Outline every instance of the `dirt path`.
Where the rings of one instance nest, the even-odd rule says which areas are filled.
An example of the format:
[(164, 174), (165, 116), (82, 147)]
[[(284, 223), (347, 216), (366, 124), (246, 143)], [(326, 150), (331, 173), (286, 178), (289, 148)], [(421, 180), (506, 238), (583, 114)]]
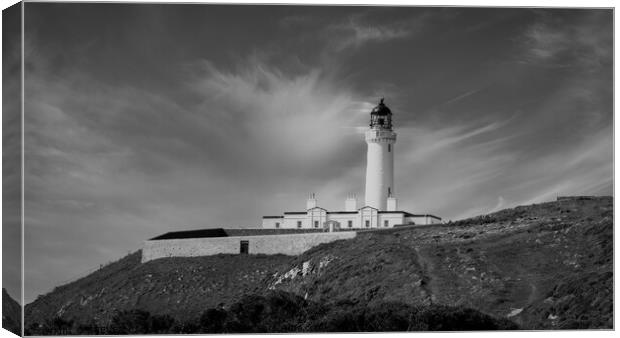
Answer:
[(437, 300), (435, 295), (438, 294), (434, 284), (434, 279), (432, 271), (433, 269), (433, 265), (430, 260), (425, 257), (425, 256), (421, 254), (419, 247), (414, 247), (417, 256), (417, 260), (420, 266), (423, 270), (424, 278), (426, 284), (422, 287), (424, 291), (428, 294), (428, 302), (431, 304), (436, 303)]
[(530, 293), (528, 296), (526, 307), (534, 303), (535, 300), (537, 295), (537, 286), (531, 282), (528, 281), (528, 283), (530, 287)]

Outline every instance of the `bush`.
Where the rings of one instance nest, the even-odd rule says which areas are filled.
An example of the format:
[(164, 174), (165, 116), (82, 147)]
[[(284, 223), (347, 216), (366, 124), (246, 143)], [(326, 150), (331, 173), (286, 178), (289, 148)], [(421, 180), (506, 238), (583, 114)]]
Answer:
[(202, 332), (206, 332), (213, 333), (223, 332), (225, 325), (227, 317), (227, 312), (222, 309), (209, 309), (202, 314), (200, 318), (200, 328)]
[(246, 296), (237, 303), (233, 304), (230, 308), (228, 316), (230, 320), (224, 327), (225, 332), (300, 332), (308, 305), (304, 298), (285, 292), (272, 292), (265, 296), (255, 295)]
[(307, 322), (304, 326), (304, 332), (358, 332), (362, 331), (363, 323), (361, 323), (363, 317), (358, 311), (345, 310), (336, 308), (330, 311), (329, 314), (315, 320)]
[(409, 331), (410, 318), (412, 317), (412, 307), (402, 303), (382, 303), (366, 312), (364, 317), (364, 331), (380, 332), (383, 331)]
[(149, 333), (173, 333), (172, 329), (175, 323), (175, 319), (167, 314), (165, 315), (156, 315), (151, 317), (149, 325)]
[(111, 322), (110, 334), (142, 334), (149, 333), (149, 326), (150, 313), (146, 311), (135, 309), (137, 310), (132, 310), (118, 311), (114, 316)]
[[(333, 332), (376, 332), (409, 331), (499, 330), (518, 329), (515, 324), (505, 319), (497, 319), (472, 309), (437, 305), (422, 307), (415, 307), (404, 303), (388, 302), (369, 307), (365, 304), (351, 302), (321, 303), (312, 302), (293, 294), (284, 292), (272, 292), (265, 295), (247, 295), (227, 309), (222, 307), (207, 309), (196, 319), (180, 322), (168, 315), (157, 315), (151, 316), (149, 312), (138, 309), (119, 311), (113, 316), (110, 326), (102, 329), (97, 327), (94, 322), (77, 324), (59, 317), (47, 322), (43, 327), (30, 326), (27, 331), (32, 334), (142, 334), (173, 333), (182, 334), (205, 333), (258, 333)], [(574, 322), (566, 325), (570, 327), (582, 327), (584, 323)]]
[(137, 309), (117, 312), (112, 319), (108, 334), (133, 334), (162, 333), (171, 333), (175, 323), (175, 319), (168, 315), (159, 315), (151, 316), (149, 312)]
[(517, 325), (510, 321), (505, 319), (497, 319), (482, 313), (473, 309), (458, 307), (454, 307), (439, 305), (433, 305), (416, 311), (410, 321), (410, 330), (421, 331), (463, 331), (486, 330), (511, 330), (518, 329)]
[(307, 301), (300, 297), (283, 292), (278, 292), (265, 296), (251, 295), (232, 305), (228, 311), (221, 309), (208, 309), (201, 317), (201, 328), (203, 332), (215, 333), (228, 332), (249, 333), (270, 332), (274, 333), (283, 332), (379, 332), (402, 331), (449, 331), (513, 329), (517, 328), (516, 324), (504, 319), (496, 319), (472, 309), (435, 305), (427, 307), (414, 307), (408, 304), (392, 302), (369, 307), (363, 304), (339, 303), (326, 305)]

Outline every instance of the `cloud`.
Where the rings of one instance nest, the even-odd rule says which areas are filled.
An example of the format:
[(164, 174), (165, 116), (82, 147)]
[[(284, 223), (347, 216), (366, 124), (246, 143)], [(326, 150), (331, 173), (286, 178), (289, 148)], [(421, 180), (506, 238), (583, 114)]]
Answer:
[[(26, 118), (26, 207), (28, 211), (26, 232), (28, 299), (43, 291), (50, 281), (62, 281), (71, 266), (74, 271), (89, 270), (93, 261), (115, 260), (120, 254), (138, 247), (142, 240), (169, 230), (221, 226), (259, 226), (262, 214), (300, 209), (307, 191), (320, 192), (324, 202), (335, 207), (346, 194), (337, 179), (359, 168), (363, 158), (363, 142), (354, 129), (364, 121), (370, 103), (362, 100), (344, 84), (316, 69), (296, 75), (286, 74), (256, 59), (250, 59), (231, 72), (206, 61), (192, 73), (199, 74), (185, 81), (186, 91), (200, 100), (182, 101), (178, 98), (131, 86), (113, 86), (70, 72), (59, 78), (51, 76), (40, 67), (28, 74)], [(69, 234), (73, 241), (70, 247), (63, 246)], [(63, 266), (54, 263), (61, 257)]]
[(513, 137), (507, 128), (512, 121), (510, 119), (482, 125), (479, 121), (473, 121), (468, 125), (445, 125), (442, 129), (426, 125), (420, 125), (414, 128), (400, 129), (397, 142), (395, 146), (396, 164), (397, 195), (401, 200), (402, 208), (416, 213), (425, 212), (434, 213), (447, 219), (469, 215), (467, 210), (481, 203), (486, 205), (488, 196), (480, 194), (492, 187), (492, 182), (497, 181), (514, 162), (517, 154), (507, 149)]
[(412, 32), (406, 28), (395, 26), (377, 26), (361, 25), (352, 21), (347, 25), (337, 26), (333, 28), (335, 29), (344, 31), (347, 36), (340, 42), (339, 49), (344, 49), (350, 47), (358, 47), (369, 42), (379, 42), (401, 38), (408, 36)]
[(367, 104), (362, 102), (342, 84), (328, 74), (323, 74), (320, 69), (316, 68), (300, 75), (287, 75), (256, 60), (252, 60), (234, 72), (226, 72), (218, 69), (207, 63), (204, 67), (202, 77), (193, 90), (205, 96), (205, 100), (197, 110), (208, 111), (212, 132), (221, 134), (231, 151), (244, 157), (248, 156), (261, 167), (270, 168), (277, 166), (299, 170), (315, 168), (339, 155), (343, 147), (351, 146), (343, 127), (356, 125)]
[(333, 50), (340, 51), (347, 49), (356, 49), (364, 45), (371, 43), (377, 43), (406, 38), (411, 36), (416, 33), (421, 28), (425, 21), (426, 16), (421, 16), (407, 20), (403, 20), (386, 24), (374, 24), (365, 20), (365, 15), (354, 15), (349, 17), (347, 21), (343, 23), (333, 24), (327, 27), (326, 32), (330, 37)]
[(474, 89), (476, 90), (471, 90), (446, 101), (438, 105), (439, 106), (445, 106), (459, 101), (468, 97), (476, 94), (480, 92), (483, 89)]
[(608, 18), (611, 13), (604, 11), (586, 11), (571, 16), (557, 17), (550, 16), (545, 12), (539, 12), (538, 20), (525, 29), (523, 40), (526, 50), (523, 62), (544, 65), (551, 67), (584, 67), (597, 69), (604, 65), (610, 64), (613, 51), (612, 47), (613, 29)]
[(431, 212), (445, 218), (454, 220), (492, 212), (505, 208), (553, 200), (559, 195), (611, 194), (613, 172), (611, 127), (589, 130), (587, 137), (565, 148), (562, 143), (554, 143), (554, 147), (542, 153), (529, 151), (527, 145), (548, 132), (523, 129), (524, 121), (511, 117), (487, 123), (472, 120), (469, 125), (445, 125), (439, 128), (424, 124), (411, 128), (400, 128), (397, 142), (395, 146), (397, 195), (403, 209), (415, 212)]

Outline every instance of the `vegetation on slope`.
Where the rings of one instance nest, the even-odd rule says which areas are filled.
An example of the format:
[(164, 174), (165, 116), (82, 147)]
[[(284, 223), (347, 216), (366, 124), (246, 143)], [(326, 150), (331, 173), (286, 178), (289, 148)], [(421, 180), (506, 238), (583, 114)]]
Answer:
[(2, 327), (7, 330), (17, 335), (21, 336), (21, 307), (7, 292), (3, 287), (2, 292), (2, 311), (3, 315), (2, 320)]
[(138, 251), (85, 277), (60, 287), (28, 304), (25, 309), (26, 329), (33, 331), (49, 322), (56, 320), (58, 327), (65, 327), (66, 322), (71, 322), (75, 325), (87, 323), (102, 327), (109, 326), (115, 314), (119, 311), (139, 309), (155, 315), (169, 315), (178, 320), (197, 317), (207, 308), (216, 306), (221, 303), (229, 304), (238, 299), (244, 294), (252, 292), (262, 279), (274, 272), (275, 268), (290, 261), (290, 257), (281, 255), (268, 256), (262, 255), (239, 256), (235, 255), (223, 255), (184, 258), (178, 257), (161, 259), (140, 263), (141, 253)]
[(351, 240), (331, 243), (317, 247), (299, 256), (291, 265), (265, 281), (265, 288), (295, 293), (313, 301), (335, 304), (347, 302), (362, 306), (372, 306), (377, 303), (399, 301), (412, 305), (429, 304), (442, 304), (466, 307), (511, 319), (526, 329), (613, 328), (613, 265), (613, 209), (612, 198), (604, 198), (566, 200), (504, 210), (496, 213), (440, 226), (394, 229), (363, 233)]
[(382, 303), (369, 307), (362, 307), (343, 304), (335, 306), (330, 306), (306, 300), (299, 296), (284, 292), (268, 292), (264, 295), (247, 295), (227, 308), (222, 307), (207, 309), (198, 319), (181, 321), (167, 315), (154, 315), (142, 310), (129, 310), (117, 312), (108, 326), (100, 327), (94, 324), (76, 323), (58, 318), (28, 333), (37, 335), (54, 334), (78, 334), (85, 335), (102, 334), (205, 333), (269, 333), (302, 332), (371, 332), (394, 331), (439, 331), (462, 330), (504, 330), (518, 328), (515, 324), (505, 319), (497, 319), (472, 309), (436, 305), (416, 307), (402, 303)]
[[(141, 264), (138, 252), (85, 278), (59, 288), (26, 307), (26, 329), (32, 332), (47, 328), (68, 333), (102, 331), (143, 333), (248, 332), (351, 331), (428, 330), (512, 328), (512, 322), (525, 329), (613, 328), (613, 200), (609, 197), (566, 200), (510, 209), (488, 215), (437, 226), (406, 227), (358, 233), (357, 238), (320, 245), (297, 257), (224, 255), (192, 258), (165, 258)], [(372, 326), (374, 316), (382, 313), (384, 326)], [(457, 326), (461, 318), (476, 327)]]

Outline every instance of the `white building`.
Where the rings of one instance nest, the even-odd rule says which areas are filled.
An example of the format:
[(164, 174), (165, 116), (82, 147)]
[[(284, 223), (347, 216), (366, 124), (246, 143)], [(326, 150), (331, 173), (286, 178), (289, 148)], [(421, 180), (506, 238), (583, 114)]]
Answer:
[(318, 206), (317, 200), (314, 193), (308, 198), (305, 211), (286, 212), (281, 216), (263, 216), (262, 227), (268, 229), (301, 229), (324, 228), (345, 230), (350, 229), (378, 228), (393, 227), (399, 225), (423, 225), (441, 223), (441, 218), (428, 214), (415, 214), (398, 210), (397, 201), (395, 197), (394, 174), (394, 145), (396, 141), (396, 134), (392, 129), (392, 113), (382, 100), (371, 112), (371, 118), (369, 128), (365, 134), (365, 139), (368, 146), (367, 151), (367, 159), (365, 197), (365, 203), (363, 207), (357, 209), (357, 199), (353, 196), (349, 196), (345, 201), (344, 211), (329, 211)]
[(170, 232), (145, 241), (142, 250), (142, 262), (169, 257), (189, 257), (222, 254), (274, 254), (297, 255), (320, 244), (356, 237), (357, 232), (348, 230), (379, 228), (387, 228), (402, 225), (423, 225), (441, 223), (441, 218), (427, 214), (414, 214), (399, 210), (395, 196), (393, 171), (394, 149), (396, 134), (392, 129), (391, 112), (382, 102), (372, 110), (370, 127), (364, 136), (368, 145), (365, 206), (358, 208), (356, 196), (348, 196), (345, 201), (344, 211), (330, 211), (320, 207), (314, 194), (309, 195), (305, 211), (293, 212), (286, 212), (281, 216), (263, 216), (261, 229), (207, 229)]

